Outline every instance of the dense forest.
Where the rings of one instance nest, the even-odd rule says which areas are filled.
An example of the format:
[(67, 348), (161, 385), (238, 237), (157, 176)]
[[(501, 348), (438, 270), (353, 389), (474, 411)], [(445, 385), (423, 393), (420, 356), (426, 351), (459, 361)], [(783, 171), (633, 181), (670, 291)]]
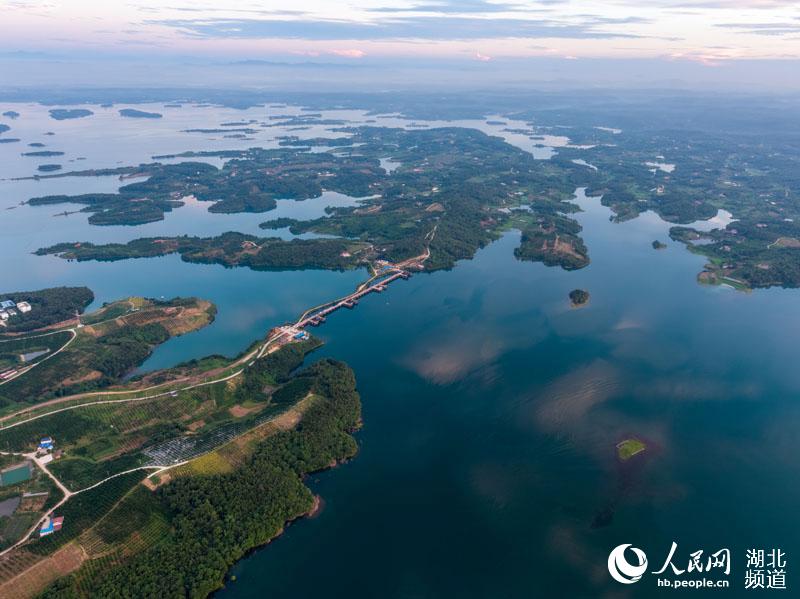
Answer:
[(7, 326), (0, 329), (0, 333), (7, 332), (25, 332), (69, 320), (74, 318), (76, 313), (82, 313), (87, 306), (94, 300), (94, 295), (91, 290), (86, 287), (58, 287), (35, 291), (20, 291), (0, 293), (0, 300), (10, 299), (16, 303), (24, 301), (31, 305), (31, 311), (26, 313), (19, 313), (7, 321)]
[[(169, 526), (153, 545), (131, 556), (121, 555), (114, 565), (97, 568), (90, 562), (76, 573), (56, 583), (44, 593), (45, 597), (204, 597), (222, 585), (225, 572), (249, 550), (267, 542), (281, 532), (286, 523), (310, 511), (314, 503), (312, 494), (302, 482), (306, 474), (326, 468), (355, 454), (358, 447), (350, 433), (360, 424), (360, 404), (352, 371), (343, 363), (325, 359), (299, 372), (295, 377), (322, 399), (310, 408), (296, 429), (276, 434), (263, 441), (245, 464), (231, 473), (176, 478), (153, 493), (140, 487), (128, 495), (105, 519), (99, 533), (106, 542), (124, 542), (155, 517), (165, 518)], [(283, 363), (277, 369), (286, 372)]]
[(585, 305), (589, 301), (590, 295), (586, 290), (580, 289), (574, 289), (569, 293), (569, 297), (573, 306), (580, 306)]
[(64, 120), (88, 117), (94, 114), (91, 110), (85, 109), (51, 109), (49, 111), (50, 117), (56, 120)]
[(127, 108), (119, 110), (120, 116), (130, 118), (134, 118), (157, 119), (162, 118), (163, 115), (159, 113), (153, 112), (144, 111), (136, 109)]
[(212, 238), (184, 237), (139, 239), (123, 244), (96, 245), (89, 243), (78, 244), (64, 243), (36, 251), (38, 255), (54, 254), (66, 259), (112, 261), (134, 258), (143, 258), (178, 253), (184, 261), (199, 263), (215, 263), (230, 267), (243, 266), (258, 270), (297, 269), (310, 268), (340, 270), (352, 268), (358, 263), (358, 258), (352, 254), (363, 245), (342, 239), (295, 239), (288, 241), (277, 238), (259, 238), (251, 235), (229, 232)]

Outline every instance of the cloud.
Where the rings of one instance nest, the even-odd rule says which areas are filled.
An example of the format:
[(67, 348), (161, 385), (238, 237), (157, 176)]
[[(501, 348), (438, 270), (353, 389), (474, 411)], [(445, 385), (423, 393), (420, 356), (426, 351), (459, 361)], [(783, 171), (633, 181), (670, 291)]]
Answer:
[(537, 399), (535, 407), (535, 417), (539, 424), (548, 430), (561, 430), (572, 427), (581, 420), (596, 406), (612, 398), (620, 390), (620, 377), (615, 367), (605, 360), (598, 360), (592, 363), (576, 369), (552, 382)]
[(789, 8), (798, 6), (797, 0), (691, 0), (651, 0), (650, 4), (656, 6), (680, 8), (715, 9), (733, 10), (744, 9), (744, 10), (751, 9), (757, 10), (764, 9)]
[(428, 12), (447, 14), (476, 14), (483, 13), (516, 12), (521, 10), (530, 11), (529, 7), (518, 4), (488, 2), (484, 0), (444, 0), (400, 6), (371, 8), (368, 12), (379, 13)]
[(357, 49), (342, 49), (340, 50), (333, 50), (329, 51), (329, 53), (337, 56), (349, 58), (362, 58), (366, 56), (366, 54), (364, 51)]
[(417, 16), (389, 18), (374, 22), (364, 22), (345, 20), (307, 19), (179, 19), (147, 22), (151, 24), (168, 26), (183, 31), (186, 35), (198, 38), (283, 39), (334, 40), (396, 40), (401, 39), (460, 40), (502, 38), (559, 38), (592, 39), (634, 38), (642, 37), (634, 33), (608, 30), (608, 26), (641, 23), (643, 19), (631, 18), (615, 19), (589, 16), (576, 23), (568, 23), (544, 19)]
[(475, 60), (483, 62), (488, 62), (492, 60), (492, 57), (487, 55), (482, 54), (478, 52), (474, 55)]
[(800, 23), (790, 23), (783, 22), (779, 23), (724, 23), (715, 25), (715, 27), (735, 30), (739, 33), (743, 33), (768, 36), (796, 35), (800, 32)]

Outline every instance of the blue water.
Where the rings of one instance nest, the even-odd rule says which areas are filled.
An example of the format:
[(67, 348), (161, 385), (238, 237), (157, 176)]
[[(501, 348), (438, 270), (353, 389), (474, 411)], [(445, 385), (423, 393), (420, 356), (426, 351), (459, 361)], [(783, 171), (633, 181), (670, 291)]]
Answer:
[[(799, 326), (797, 292), (773, 289), (748, 293), (696, 284), (704, 260), (667, 239), (668, 225), (650, 212), (623, 224), (609, 222), (609, 210), (579, 193), (580, 219), (592, 262), (588, 268), (570, 273), (513, 258), (520, 234), (511, 232), (450, 271), (418, 275), (360, 303), (357, 310), (337, 312), (317, 332), (327, 343), (317, 354), (345, 360), (355, 369), (363, 402), (365, 427), (358, 435), (361, 453), (350, 463), (308, 480), (326, 504), (319, 517), (292, 524), (283, 536), (236, 565), (224, 597), (659, 597), (653, 575), (628, 588), (611, 581), (605, 568), (609, 550), (625, 542), (644, 549), (657, 569), (675, 540), (683, 567), (691, 550), (733, 550), (730, 597), (743, 594), (745, 547), (781, 548), (788, 553), (790, 584), (800, 533), (794, 510), (800, 498), (797, 478), (800, 372), (794, 365)], [(161, 346), (143, 368), (159, 368), (212, 353), (233, 355), (270, 329), (320, 301), (344, 294), (365, 276), (365, 272), (263, 272), (184, 263), (176, 256), (111, 263), (75, 263), (29, 253), (58, 241), (127, 241), (141, 236), (179, 234), (211, 235), (228, 230), (265, 234), (256, 224), (278, 216), (312, 218), (324, 214), (324, 206), (357, 201), (332, 193), (308, 202), (282, 201), (278, 210), (260, 215), (211, 215), (203, 203), (190, 201), (161, 222), (139, 227), (91, 227), (83, 214), (53, 216), (64, 207), (13, 207), (33, 194), (113, 191), (120, 182), (113, 178), (0, 181), (0, 281), (4, 290), (33, 289), (62, 284), (89, 285), (100, 303), (131, 295), (163, 297), (196, 295), (214, 301), (220, 309), (215, 324)], [(268, 107), (242, 113), (219, 108), (146, 109), (165, 113), (162, 121), (119, 119), (113, 109), (79, 121), (52, 121), (41, 106), (10, 106), (23, 114), (7, 135), (24, 138), (20, 144), (0, 145), (1, 178), (33, 174), (37, 160), (18, 155), (31, 140), (68, 152), (65, 160), (86, 155), (79, 168), (133, 163), (172, 151), (269, 145), (281, 131), (268, 130), (255, 142), (181, 133), (180, 129), (266, 116)], [(648, 451), (623, 464), (615, 458), (615, 443), (631, 435), (646, 440)], [(589, 290), (592, 300), (582, 309), (571, 309), (566, 294), (575, 287)], [(654, 239), (668, 242), (666, 251), (652, 250)]]
[[(364, 405), (365, 428), (358, 435), (361, 451), (355, 460), (309, 481), (326, 503), (320, 516), (291, 525), (283, 536), (236, 565), (223, 597), (537, 597), (660, 596), (652, 574), (630, 589), (610, 580), (605, 566), (609, 550), (624, 542), (645, 549), (658, 570), (674, 539), (685, 570), (690, 551), (729, 548), (733, 553), (730, 596), (744, 595), (744, 554), (748, 546), (797, 550), (800, 530), (792, 513), (800, 495), (795, 472), (798, 375), (792, 349), (800, 325), (795, 294), (775, 289), (749, 294), (698, 285), (694, 280), (704, 261), (671, 241), (667, 250), (652, 250), (652, 239), (667, 240), (668, 225), (651, 213), (625, 224), (613, 224), (597, 200), (582, 199), (581, 221), (593, 264), (574, 274), (514, 259), (519, 234), (511, 233), (450, 272), (416, 276), (353, 310), (334, 315), (320, 332), (328, 343), (321, 353), (347, 361), (355, 368)], [(615, 456), (615, 443), (634, 435), (648, 442), (648, 451), (622, 465)], [(582, 309), (571, 309), (566, 294), (578, 286), (591, 291), (591, 302)], [(610, 525), (597, 527), (598, 513), (613, 513)]]

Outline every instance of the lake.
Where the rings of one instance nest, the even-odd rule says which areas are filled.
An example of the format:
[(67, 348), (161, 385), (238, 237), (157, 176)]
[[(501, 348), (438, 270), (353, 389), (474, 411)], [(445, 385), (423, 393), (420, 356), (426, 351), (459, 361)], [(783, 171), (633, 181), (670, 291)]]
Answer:
[[(654, 570), (661, 567), (673, 540), (679, 544), (675, 560), (685, 568), (690, 551), (732, 549), (731, 595), (742, 595), (746, 548), (780, 548), (787, 552), (790, 584), (800, 531), (792, 512), (800, 499), (794, 465), (798, 449), (800, 371), (794, 365), (799, 326), (797, 292), (773, 289), (747, 293), (696, 284), (704, 260), (668, 239), (669, 224), (650, 212), (623, 224), (609, 221), (610, 211), (578, 191), (579, 219), (592, 261), (590, 267), (572, 273), (514, 259), (519, 233), (511, 232), (450, 271), (415, 276), (334, 315), (316, 333), (327, 343), (316, 355), (342, 359), (354, 368), (362, 398), (365, 426), (357, 435), (362, 451), (352, 462), (313, 477), (308, 483), (325, 501), (320, 515), (290, 525), (283, 536), (238, 563), (221, 597), (576, 597), (661, 595), (653, 575), (628, 589), (610, 580), (606, 566), (609, 550), (624, 542), (646, 550)], [(266, 331), (319, 302), (346, 293), (365, 277), (363, 272), (263, 272), (184, 263), (177, 256), (112, 263), (74, 263), (29, 254), (40, 246), (68, 240), (123, 241), (141, 236), (183, 233), (210, 235), (232, 228), (256, 234), (258, 223), (279, 215), (209, 215), (197, 201), (170, 213), (163, 222), (137, 227), (91, 227), (83, 214), (52, 216), (61, 206), (3, 210), (34, 194), (114, 190), (116, 178), (0, 182), (0, 249), (4, 255), (3, 288), (10, 291), (66, 284), (91, 286), (99, 303), (135, 294), (154, 296), (195, 295), (215, 301), (220, 311), (213, 326), (171, 341), (157, 350), (144, 369), (158, 368), (211, 353), (235, 354)], [(176, 124), (158, 104), (141, 108), (166, 113), (160, 122), (116, 119), (114, 109), (103, 120), (51, 121), (41, 107), (6, 105), (22, 113), (9, 135), (36, 142), (34, 131), (57, 131), (49, 145), (88, 159), (80, 168), (148, 160), (154, 154), (193, 149), (247, 147), (257, 142), (203, 139), (179, 129), (264, 116), (264, 109), (182, 108)], [(326, 202), (355, 202), (338, 194), (313, 202), (281, 203), (282, 216), (314, 217)], [(616, 443), (632, 436), (646, 441), (647, 451), (623, 463), (616, 458)], [(7, 154), (3, 177), (31, 175), (33, 159)], [(571, 308), (567, 294), (577, 287), (591, 292), (588, 306)], [(113, 123), (107, 152), (87, 143)], [(662, 252), (651, 248), (655, 239), (668, 243)], [(522, 126), (506, 119), (497, 129)]]

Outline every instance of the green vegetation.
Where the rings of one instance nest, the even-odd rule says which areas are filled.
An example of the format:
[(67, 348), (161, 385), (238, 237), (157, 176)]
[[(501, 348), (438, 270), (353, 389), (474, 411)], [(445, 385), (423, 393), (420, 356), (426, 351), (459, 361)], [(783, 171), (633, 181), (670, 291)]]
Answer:
[[(174, 238), (164, 240), (142, 239), (123, 245), (62, 244), (39, 251), (77, 259), (117, 259), (180, 252), (184, 259), (263, 268), (345, 268), (363, 259), (382, 258), (397, 262), (423, 254), (429, 243), (431, 253), (426, 269), (450, 268), (457, 260), (469, 258), (509, 227), (520, 228), (525, 233), (518, 257), (574, 269), (588, 264), (587, 250), (578, 236), (580, 225), (564, 215), (577, 209), (568, 202), (577, 186), (572, 174), (535, 159), (530, 154), (478, 131), (459, 128), (408, 131), (373, 127), (346, 129), (351, 137), (314, 140), (314, 144), (338, 148), (336, 153), (306, 151), (306, 141), (283, 139), (283, 149), (185, 153), (180, 156), (223, 156), (230, 159), (223, 169), (193, 168), (192, 164), (136, 166), (137, 173), (150, 174), (148, 181), (121, 188), (120, 193), (34, 198), (32, 204), (76, 201), (88, 204), (94, 224), (112, 215), (112, 222), (130, 223), (131, 198), (139, 198), (134, 207), (153, 206), (153, 218), (161, 218), (154, 204), (193, 193), (200, 200), (214, 201), (212, 211), (264, 211), (272, 208), (276, 197), (303, 199), (317, 196), (326, 189), (364, 198), (358, 207), (332, 209), (326, 217), (308, 221), (282, 220), (265, 223), (263, 227), (289, 226), (293, 234), (314, 233), (338, 238), (288, 241), (262, 239), (231, 233), (210, 239)], [(381, 168), (379, 158), (388, 156), (404, 165), (390, 173)], [(243, 242), (263, 246), (260, 250), (243, 252)], [(369, 246), (369, 255), (353, 253)], [(84, 174), (113, 174), (93, 170)]]
[(23, 313), (18, 311), (18, 315), (6, 321), (6, 327), (0, 328), (0, 332), (12, 332), (17, 333), (26, 332), (74, 319), (76, 312), (81, 313), (94, 299), (94, 295), (91, 290), (86, 287), (58, 287), (35, 291), (21, 291), (0, 293), (0, 300), (10, 299), (16, 303), (27, 302), (31, 305), (31, 312)]
[(51, 117), (56, 120), (62, 120), (82, 118), (90, 116), (94, 114), (91, 110), (85, 109), (51, 109), (49, 113)]
[(555, 215), (547, 219), (540, 219), (536, 226), (523, 227), (520, 247), (515, 251), (515, 255), (522, 260), (541, 261), (547, 266), (559, 266), (566, 270), (575, 270), (585, 267), (589, 262), (588, 251), (582, 239), (576, 235), (582, 230), (579, 224), (573, 220), (559, 215)]
[(132, 493), (109, 514), (110, 529), (104, 535), (108, 542), (126, 541), (136, 534), (137, 528), (131, 525), (149, 522), (152, 513), (161, 514), (171, 523), (168, 531), (136, 554), (120, 559), (115, 567), (93, 569), (91, 562), (75, 574), (55, 584), (43, 596), (81, 596), (104, 597), (135, 596), (180, 596), (203, 597), (221, 586), (225, 572), (250, 549), (265, 543), (280, 533), (286, 523), (310, 511), (314, 503), (312, 494), (301, 482), (305, 475), (353, 456), (357, 448), (350, 432), (359, 425), (360, 405), (352, 371), (343, 363), (324, 360), (299, 373), (310, 380), (315, 394), (322, 399), (309, 408), (297, 429), (277, 433), (262, 441), (240, 467), (228, 473), (178, 477), (148, 497), (140, 490)]
[(659, 250), (666, 249), (668, 246), (664, 243), (659, 240), (653, 240), (652, 245), (653, 249)]
[[(703, 239), (703, 244), (689, 244), (689, 250), (709, 257), (709, 263), (698, 278), (702, 283), (725, 283), (741, 289), (778, 286), (800, 288), (800, 205), (797, 194), (800, 169), (797, 138), (793, 133), (773, 129), (765, 135), (765, 124), (746, 132), (749, 116), (741, 109), (733, 125), (719, 126), (691, 121), (669, 130), (656, 130), (646, 115), (631, 117), (631, 126), (616, 134), (580, 125), (563, 131), (578, 143), (594, 146), (587, 149), (563, 148), (554, 160), (564, 167), (567, 160), (582, 159), (598, 167), (588, 185), (587, 194), (602, 195), (601, 203), (612, 208), (619, 220), (634, 218), (644, 211), (652, 210), (668, 221), (689, 226), (674, 227), (670, 233), (672, 239), (688, 242)], [(691, 222), (716, 216), (719, 210), (727, 210), (736, 220), (708, 233), (691, 228)]]
[[(34, 374), (21, 376), (0, 386), (0, 405), (7, 406), (22, 402), (32, 403), (57, 396), (102, 388), (118, 382), (133, 369), (147, 359), (155, 347), (173, 336), (186, 333), (206, 325), (213, 320), (215, 309), (213, 305), (203, 300), (178, 298), (170, 301), (142, 300), (127, 300), (120, 302), (129, 306), (128, 314), (77, 329), (75, 339), (59, 353), (37, 365)], [(111, 311), (113, 307), (103, 309)]]
[(41, 172), (52, 172), (57, 171), (62, 169), (62, 166), (59, 164), (42, 164), (37, 167), (37, 170)]
[(30, 205), (56, 204), (70, 202), (87, 204), (86, 211), (93, 213), (90, 222), (99, 225), (121, 224), (136, 225), (163, 219), (164, 213), (183, 204), (179, 199), (190, 194), (202, 201), (212, 202), (209, 211), (222, 213), (245, 212), (265, 212), (276, 207), (276, 198), (308, 199), (319, 196), (326, 189), (353, 195), (366, 195), (371, 192), (370, 183), (383, 172), (378, 161), (357, 157), (344, 158), (330, 154), (309, 154), (297, 151), (256, 149), (240, 154), (245, 158), (230, 160), (221, 170), (205, 163), (192, 162), (164, 165), (158, 163), (120, 169), (106, 169), (64, 174), (81, 176), (111, 174), (146, 176), (146, 180), (122, 186), (117, 194), (87, 194), (76, 196), (48, 196), (30, 199)]
[[(775, 130), (765, 137), (749, 113), (721, 125), (718, 118), (676, 117), (673, 128), (666, 130), (653, 119), (653, 105), (635, 103), (637, 109), (622, 113), (595, 104), (590, 111), (566, 97), (564, 110), (531, 109), (507, 114), (534, 124), (516, 131), (534, 138), (550, 132), (569, 136), (574, 145), (561, 148), (550, 161), (537, 161), (524, 151), (475, 130), (460, 128), (406, 130), (377, 127), (351, 127), (310, 114), (276, 116), (271, 125), (339, 124), (340, 137), (303, 140), (290, 136), (280, 140), (281, 148), (184, 153), (181, 158), (216, 156), (230, 159), (222, 169), (191, 163), (174, 165), (152, 164), (50, 176), (114, 174), (148, 176), (147, 180), (124, 186), (119, 193), (34, 198), (31, 203), (83, 202), (94, 224), (136, 224), (158, 220), (189, 194), (213, 203), (209, 210), (227, 212), (272, 210), (276, 198), (306, 199), (330, 190), (366, 198), (356, 207), (332, 209), (326, 217), (308, 221), (274, 220), (263, 223), (264, 228), (289, 227), (293, 234), (316, 233), (372, 245), (370, 258), (402, 260), (422, 254), (435, 227), (426, 269), (450, 268), (512, 227), (523, 232), (517, 257), (567, 269), (581, 268), (590, 261), (577, 224), (569, 215), (577, 208), (568, 203), (575, 188), (582, 187), (614, 211), (616, 221), (633, 218), (650, 209), (673, 223), (689, 224), (727, 209), (738, 220), (702, 236), (708, 243), (690, 248), (709, 257), (709, 267), (699, 276), (702, 282), (725, 282), (741, 288), (800, 285), (800, 205), (797, 201), (798, 177), (798, 142), (791, 132)], [(250, 134), (249, 121), (197, 132)], [(378, 160), (388, 157), (402, 165), (390, 174), (381, 169)], [(688, 109), (666, 101), (657, 108), (684, 115)], [(430, 115), (437, 110), (413, 102), (415, 115)], [(266, 260), (268, 264), (299, 263), (316, 268), (301, 257), (296, 260)], [(280, 245), (280, 250), (300, 254), (307, 247)], [(223, 263), (250, 265), (245, 261), (216, 259)], [(458, 113), (459, 102), (447, 107)], [(374, 100), (385, 108), (393, 103)], [(308, 152), (310, 146), (328, 151)]]
[(64, 155), (64, 152), (58, 151), (44, 150), (39, 151), (35, 151), (23, 153), (22, 155), (28, 157), (51, 157), (60, 156)]
[(646, 450), (646, 444), (642, 441), (636, 438), (630, 438), (622, 441), (616, 445), (618, 459), (623, 461), (627, 461), (636, 455)]
[(138, 472), (133, 472), (112, 479), (102, 485), (76, 495), (55, 512), (55, 516), (64, 516), (63, 528), (56, 534), (44, 537), (27, 546), (28, 551), (42, 555), (51, 553), (79, 535), (85, 530), (90, 527), (102, 516), (109, 511), (136, 485), (141, 481), (142, 475)]
[(65, 243), (37, 250), (38, 255), (54, 254), (62, 258), (83, 261), (90, 260), (113, 261), (134, 258), (154, 257), (178, 252), (184, 261), (199, 263), (214, 263), (229, 266), (246, 266), (257, 270), (313, 268), (343, 270), (357, 266), (358, 258), (353, 254), (364, 245), (341, 239), (295, 239), (287, 241), (276, 238), (260, 238), (245, 234), (229, 232), (213, 238), (186, 237), (137, 239), (126, 244), (95, 245), (90, 243), (78, 244)]
[(71, 489), (79, 489), (86, 488), (113, 475), (142, 466), (146, 461), (146, 457), (142, 453), (135, 452), (124, 454), (120, 456), (98, 461), (80, 457), (63, 458), (53, 462), (50, 467), (51, 472), (57, 476), (61, 482)]
[(72, 334), (68, 331), (40, 336), (0, 339), (0, 372), (11, 368), (25, 366), (35, 362), (39, 359), (44, 358), (56, 351), (71, 339)]
[(154, 112), (150, 112), (127, 108), (119, 110), (120, 116), (130, 118), (134, 118), (157, 119), (162, 118), (162, 114)]
[(582, 289), (574, 289), (569, 293), (569, 297), (574, 307), (582, 306), (588, 303), (590, 296), (589, 292)]
[[(37, 468), (32, 465), (31, 470), (31, 477), (18, 483), (0, 487), (0, 502), (10, 501), (17, 504), (12, 513), (0, 515), (0, 550), (10, 546), (21, 538), (43, 514), (48, 508), (61, 498), (61, 493), (50, 479)], [(19, 456), (0, 456), (0, 467), (6, 468), (26, 461)]]
[(699, 282), (710, 284), (725, 284), (742, 289), (778, 286), (794, 288), (800, 287), (800, 237), (800, 231), (796, 230), (794, 222), (776, 221), (752, 223), (743, 220), (733, 223), (724, 229), (715, 229), (709, 232), (700, 232), (687, 227), (674, 227), (669, 231), (672, 239), (686, 243), (691, 251), (708, 257), (709, 261), (698, 277)]

